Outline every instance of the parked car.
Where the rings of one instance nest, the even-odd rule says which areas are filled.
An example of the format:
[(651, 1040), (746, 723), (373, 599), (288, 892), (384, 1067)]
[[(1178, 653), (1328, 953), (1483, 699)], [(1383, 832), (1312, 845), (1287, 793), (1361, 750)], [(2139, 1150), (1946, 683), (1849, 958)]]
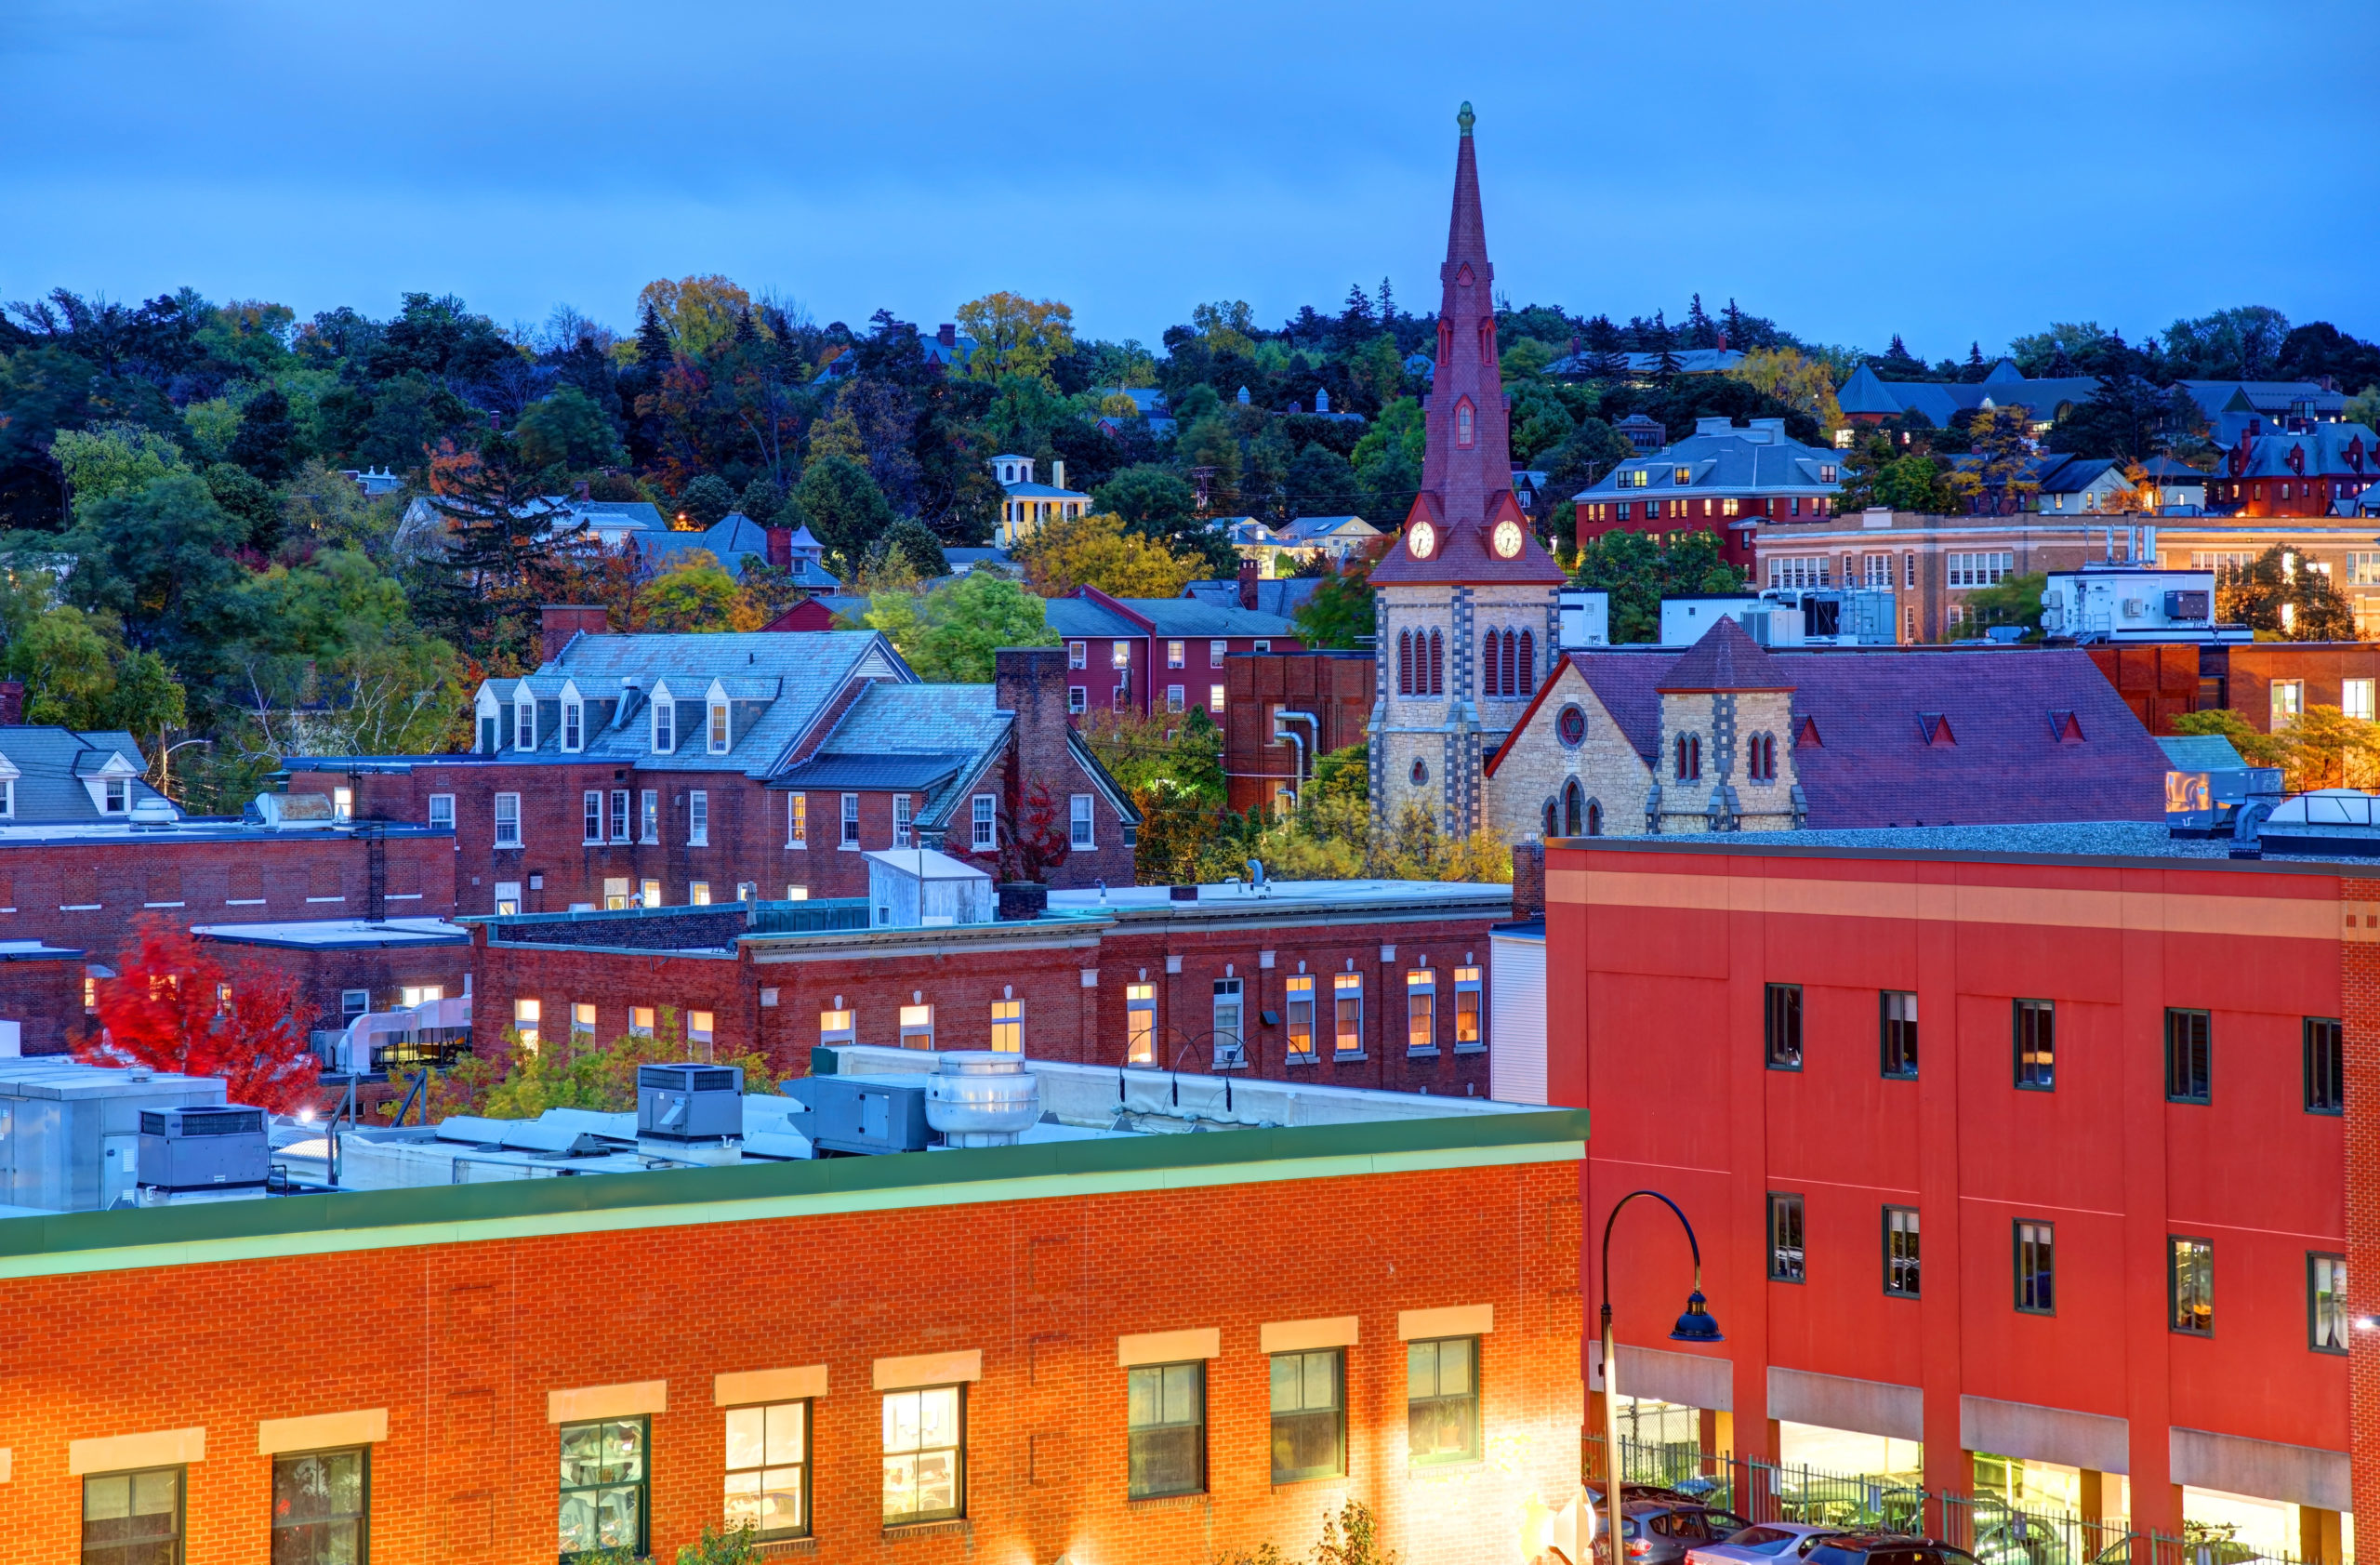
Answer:
[[(1620, 1558), (1627, 1565), (1684, 1565), (1688, 1550), (1721, 1541), (1749, 1527), (1747, 1521), (1737, 1515), (1679, 1495), (1638, 1498), (1639, 1486), (1630, 1485), (1625, 1490), (1622, 1523), (1619, 1530)], [(1598, 1504), (1599, 1523), (1606, 1507)]]
[(1832, 1534), (1839, 1529), (1805, 1523), (1778, 1522), (1752, 1525), (1721, 1540), (1688, 1550), (1687, 1565), (1789, 1565), (1800, 1557), (1792, 1552), (1809, 1540)]
[(1907, 1533), (1874, 1531), (1829, 1532), (1807, 1540), (1794, 1548), (1805, 1565), (1980, 1565), (1974, 1555), (1951, 1545)]

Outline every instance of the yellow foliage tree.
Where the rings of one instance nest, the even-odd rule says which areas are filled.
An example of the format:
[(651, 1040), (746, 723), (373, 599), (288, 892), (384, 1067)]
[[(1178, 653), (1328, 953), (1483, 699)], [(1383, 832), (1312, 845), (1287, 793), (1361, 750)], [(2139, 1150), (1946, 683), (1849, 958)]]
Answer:
[(707, 274), (672, 281), (661, 278), (646, 285), (639, 294), (640, 314), (644, 305), (653, 306), (669, 334), (674, 347), (688, 357), (700, 358), (710, 347), (733, 336), (739, 318), (750, 310), (751, 300), (748, 291), (723, 275)]
[(711, 551), (698, 549), (682, 551), (640, 595), (638, 605), (644, 630), (678, 633), (759, 630), (767, 618), (760, 604), (724, 569)]
[(1843, 418), (1831, 374), (1827, 364), (1789, 348), (1749, 350), (1729, 375), (1815, 418), (1822, 427), (1830, 431), (1841, 427)]
[(1206, 567), (1202, 557), (1170, 552), (1159, 540), (1126, 531), (1120, 516), (1109, 511), (1046, 522), (1016, 552), (1030, 589), (1045, 598), (1061, 596), (1084, 584), (1117, 597), (1171, 598), (1178, 595), (1187, 582), (1203, 577)]
[(1071, 307), (1056, 300), (1033, 300), (1003, 289), (967, 302), (957, 309), (960, 329), (974, 339), (976, 347), (968, 363), (969, 378), (993, 381), (1011, 374), (1047, 379), (1052, 361), (1075, 349)]

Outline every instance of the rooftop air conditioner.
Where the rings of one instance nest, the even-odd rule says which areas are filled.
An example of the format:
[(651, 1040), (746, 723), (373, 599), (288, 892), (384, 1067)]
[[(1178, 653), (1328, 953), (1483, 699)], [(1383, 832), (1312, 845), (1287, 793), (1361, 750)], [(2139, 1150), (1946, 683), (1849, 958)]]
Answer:
[(927, 1119), (928, 1079), (922, 1075), (874, 1077), (815, 1076), (787, 1083), (784, 1090), (805, 1105), (800, 1129), (822, 1153), (877, 1154), (923, 1150), (936, 1139)]
[(263, 1187), (271, 1167), (263, 1110), (253, 1107), (176, 1107), (140, 1112), (137, 1164), (139, 1186), (166, 1192)]
[(638, 1072), (638, 1137), (689, 1141), (740, 1137), (743, 1128), (742, 1103), (743, 1073), (739, 1068), (681, 1063), (641, 1066)]

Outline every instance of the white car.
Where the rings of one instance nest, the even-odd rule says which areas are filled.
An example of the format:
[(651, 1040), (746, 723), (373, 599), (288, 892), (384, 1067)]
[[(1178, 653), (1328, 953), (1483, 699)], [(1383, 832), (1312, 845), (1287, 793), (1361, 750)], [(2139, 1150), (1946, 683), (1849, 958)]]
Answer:
[(1784, 1522), (1756, 1524), (1740, 1530), (1721, 1542), (1700, 1545), (1688, 1552), (1686, 1565), (1792, 1565), (1806, 1539), (1844, 1531), (1839, 1527)]

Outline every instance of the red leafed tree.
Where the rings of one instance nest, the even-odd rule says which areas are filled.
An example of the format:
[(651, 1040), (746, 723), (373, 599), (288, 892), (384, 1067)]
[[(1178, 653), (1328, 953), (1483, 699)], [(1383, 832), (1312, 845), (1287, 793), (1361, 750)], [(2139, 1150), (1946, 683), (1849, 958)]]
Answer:
[(96, 985), (100, 1038), (77, 1051), (82, 1059), (102, 1065), (143, 1064), (158, 1070), (223, 1078), (229, 1101), (286, 1114), (312, 1104), (320, 1064), (308, 1046), (308, 1031), (316, 1011), (299, 1000), (293, 980), (265, 969), (245, 967), (229, 972), (186, 932), (150, 918), (138, 923), (139, 951), (119, 976)]

